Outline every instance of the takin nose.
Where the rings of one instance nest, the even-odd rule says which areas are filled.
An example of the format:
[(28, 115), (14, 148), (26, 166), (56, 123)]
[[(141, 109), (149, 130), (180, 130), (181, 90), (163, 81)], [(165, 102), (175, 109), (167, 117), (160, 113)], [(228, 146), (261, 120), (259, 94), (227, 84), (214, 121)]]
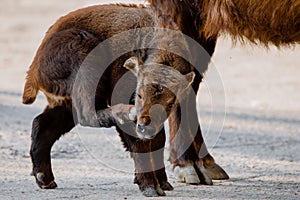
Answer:
[(142, 139), (148, 139), (152, 138), (155, 134), (155, 130), (154, 128), (150, 126), (151, 121), (150, 117), (142, 117), (141, 119), (140, 117), (140, 121), (139, 119), (137, 125), (137, 130), (138, 136)]
[(145, 124), (138, 124), (137, 127), (137, 134), (140, 139), (150, 139), (154, 138), (155, 134), (156, 136), (156, 132), (155, 128), (150, 126), (151, 125), (146, 126)]
[(141, 116), (139, 120), (138, 118), (138, 124), (137, 122), (138, 129), (140, 126), (141, 129), (144, 128), (150, 124), (151, 122), (150, 116), (142, 116), (142, 118)]
[(137, 126), (137, 128), (140, 133), (144, 133), (146, 129), (146, 125), (143, 123), (138, 123)]

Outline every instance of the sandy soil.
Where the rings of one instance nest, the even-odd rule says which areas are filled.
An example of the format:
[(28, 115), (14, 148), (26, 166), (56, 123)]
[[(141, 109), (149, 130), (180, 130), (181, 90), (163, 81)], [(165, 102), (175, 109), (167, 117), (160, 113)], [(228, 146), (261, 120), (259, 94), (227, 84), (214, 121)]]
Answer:
[[(193, 186), (177, 183), (167, 163), (170, 181), (176, 189), (168, 193), (166, 199), (300, 199), (300, 193), (300, 78), (300, 46), (281, 50), (271, 47), (269, 51), (256, 47), (247, 46), (242, 47), (238, 44), (234, 48), (228, 39), (222, 37), (219, 41), (211, 69), (216, 69), (219, 73), (225, 89), (214, 85), (209, 79), (212, 70), (207, 73), (207, 82), (202, 87), (202, 95), (199, 99), (199, 112), (204, 134), (210, 150), (218, 162), (230, 175), (231, 179), (226, 181), (215, 181), (213, 186)], [(96, 129), (77, 127), (56, 143), (52, 152), (53, 170), (59, 187), (55, 190), (42, 190), (37, 188), (34, 179), (30, 176), (31, 166), (29, 155), (31, 122), (34, 117), (41, 112), (45, 104), (45, 100), (41, 94), (33, 106), (23, 106), (21, 102), (22, 90), (26, 71), (43, 36), (48, 27), (60, 16), (76, 8), (97, 3), (117, 2), (113, 1), (54, 0), (50, 1), (26, 0), (1, 0), (0, 5), (0, 129), (0, 199), (139, 199), (143, 198), (139, 192), (137, 186), (132, 184), (133, 178), (133, 163), (128, 154), (123, 149), (116, 132), (112, 129)], [(222, 106), (213, 110), (217, 117), (212, 122), (212, 93), (226, 97), (226, 115), (223, 130), (219, 133), (219, 126), (223, 115)]]

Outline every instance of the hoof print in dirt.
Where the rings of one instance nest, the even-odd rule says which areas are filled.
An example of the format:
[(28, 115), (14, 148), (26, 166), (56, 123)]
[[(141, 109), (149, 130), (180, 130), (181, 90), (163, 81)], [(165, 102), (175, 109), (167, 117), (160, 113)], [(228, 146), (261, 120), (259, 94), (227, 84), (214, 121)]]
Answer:
[(49, 183), (46, 183), (45, 178), (46, 180), (44, 173), (37, 173), (36, 178), (36, 182), (41, 189), (54, 189), (58, 186), (57, 185), (54, 181), (50, 181)]
[(166, 193), (159, 187), (153, 188), (155, 187), (146, 187), (146, 188), (142, 190), (142, 194), (147, 197), (155, 197), (162, 196), (166, 196)]

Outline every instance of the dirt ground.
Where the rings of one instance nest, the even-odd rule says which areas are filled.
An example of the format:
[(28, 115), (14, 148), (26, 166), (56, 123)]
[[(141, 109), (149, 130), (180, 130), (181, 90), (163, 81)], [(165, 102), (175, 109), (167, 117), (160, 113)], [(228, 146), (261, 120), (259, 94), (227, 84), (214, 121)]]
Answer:
[[(208, 75), (207, 81), (201, 87), (201, 94), (198, 101), (204, 135), (210, 151), (218, 162), (228, 173), (231, 178), (225, 181), (215, 181), (213, 186), (194, 186), (177, 183), (169, 165), (166, 161), (169, 178), (175, 189), (167, 194), (166, 199), (300, 199), (300, 193), (300, 50), (299, 46), (279, 50), (272, 46), (268, 51), (260, 47), (233, 45), (228, 38), (220, 38)], [(52, 162), (58, 188), (54, 190), (42, 190), (37, 187), (31, 173), (31, 163), (29, 155), (31, 123), (33, 118), (40, 113), (47, 103), (41, 94), (32, 106), (21, 105), (22, 92), (26, 71), (47, 28), (59, 17), (77, 8), (97, 3), (120, 2), (116, 1), (53, 0), (49, 1), (27, 0), (1, 0), (0, 5), (0, 191), (0, 200), (11, 199), (140, 199), (144, 198), (133, 183), (133, 162), (123, 148), (116, 132), (112, 129), (97, 129), (77, 127), (60, 139), (55, 145), (52, 152)], [(225, 105), (226, 113), (224, 125), (222, 119), (224, 113), (222, 106), (213, 108), (212, 103), (213, 94), (226, 97)], [(223, 83), (224, 89), (220, 85), (214, 86), (213, 81), (208, 82), (213, 70), (217, 70)], [(212, 112), (216, 117), (212, 121)], [(220, 122), (223, 128), (220, 133)]]

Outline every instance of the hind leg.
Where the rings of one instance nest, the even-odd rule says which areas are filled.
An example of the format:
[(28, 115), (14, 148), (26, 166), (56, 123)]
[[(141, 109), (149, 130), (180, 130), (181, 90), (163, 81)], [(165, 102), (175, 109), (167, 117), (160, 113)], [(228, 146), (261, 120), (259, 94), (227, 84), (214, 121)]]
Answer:
[(169, 161), (173, 164), (174, 168), (174, 172), (180, 182), (185, 182), (191, 184), (203, 184), (212, 185), (212, 180), (203, 166), (202, 161), (200, 157), (200, 152), (205, 155), (208, 153), (204, 143), (200, 129), (195, 119), (190, 119), (191, 116), (197, 118), (195, 111), (184, 112), (185, 107), (183, 104), (188, 104), (188, 101), (184, 101), (181, 105), (181, 109), (177, 107), (177, 110), (171, 114), (169, 118), (170, 128), (170, 156)]
[[(225, 171), (220, 166), (216, 164), (212, 156), (209, 154), (204, 141), (202, 135), (196, 109), (196, 100), (195, 95), (189, 95), (182, 103), (179, 108), (172, 113), (169, 118), (170, 130), (170, 160), (175, 169), (175, 173), (180, 181), (192, 184), (198, 184), (200, 183), (210, 185), (212, 184), (212, 179), (227, 179), (229, 178)], [(194, 91), (197, 91), (201, 80), (200, 74), (197, 74), (193, 87)]]
[(71, 130), (75, 126), (73, 118), (72, 111), (65, 106), (58, 106), (53, 108), (47, 107), (42, 114), (38, 116), (33, 120), (32, 129), (32, 133), (31, 137), (32, 141), (30, 152), (31, 157), (33, 165), (33, 170), (32, 174), (35, 176), (36, 182), (40, 188), (47, 189), (52, 189), (58, 186), (56, 184), (54, 181), (54, 177), (51, 166), (51, 159), (50, 152), (52, 147), (56, 140), (60, 139), (60, 136)]

